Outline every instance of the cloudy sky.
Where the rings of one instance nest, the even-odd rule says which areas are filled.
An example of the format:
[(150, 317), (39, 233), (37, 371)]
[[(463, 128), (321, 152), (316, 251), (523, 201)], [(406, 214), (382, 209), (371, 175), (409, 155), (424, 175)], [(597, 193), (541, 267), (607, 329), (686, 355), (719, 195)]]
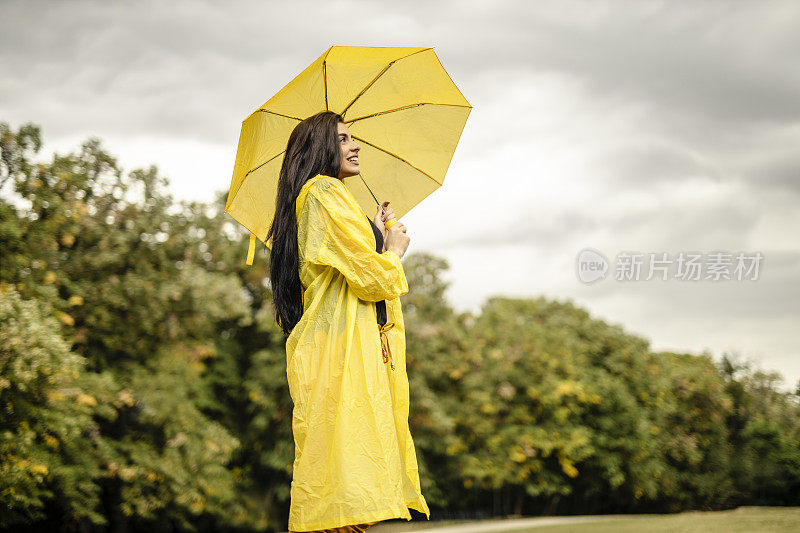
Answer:
[[(571, 300), (594, 315), (650, 340), (653, 349), (733, 354), (785, 375), (787, 388), (800, 380), (800, 36), (800, 5), (796, 2), (629, 2), (427, 1), (214, 2), (173, 0), (169, 2), (0, 1), (0, 119), (15, 129), (28, 120), (41, 125), (47, 153), (72, 151), (91, 135), (100, 137), (126, 170), (156, 164), (178, 198), (206, 200), (229, 188), (241, 121), (332, 45), (432, 47), (473, 108), (443, 186), (403, 218), (411, 238), (410, 252), (429, 250), (449, 260), (450, 300), (456, 309), (478, 311), (488, 296), (500, 295)], [(647, 280), (648, 254), (639, 280), (616, 280), (617, 253), (665, 254), (675, 261), (681, 252), (702, 254), (703, 278), (712, 252), (762, 254), (757, 280)], [(610, 263), (606, 278), (588, 285), (577, 278), (576, 257), (586, 247), (600, 252)]]

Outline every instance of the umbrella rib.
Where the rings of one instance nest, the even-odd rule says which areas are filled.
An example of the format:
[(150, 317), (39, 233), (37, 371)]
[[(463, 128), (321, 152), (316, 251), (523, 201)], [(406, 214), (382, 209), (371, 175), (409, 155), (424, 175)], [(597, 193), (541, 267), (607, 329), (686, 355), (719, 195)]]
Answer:
[[(260, 112), (269, 113), (278, 116), (295, 120), (302, 121), (300, 118), (282, 114), (266, 109), (261, 108), (256, 111)], [(248, 176), (248, 175), (262, 166), (268, 163), (285, 152), (287, 150), (284, 150), (274, 156), (263, 163), (255, 167), (247, 172), (242, 180)], [(238, 192), (238, 188), (234, 193), (234, 198)], [(241, 188), (241, 182), (239, 186)]]
[(331, 46), (325, 53), (322, 64), (323, 72), (324, 95), (325, 101), (325, 110), (329, 111), (328, 93), (327, 80), (327, 57), (335, 46)]
[(278, 116), (295, 120), (300, 121), (304, 120), (302, 119), (297, 117), (281, 114), (267, 109), (261, 108), (256, 111), (260, 112), (269, 113)]
[(362, 138), (356, 136), (352, 136), (353, 138), (358, 140), (374, 148), (403, 162), (420, 173), (429, 178), (436, 183), (441, 186), (442, 184), (440, 183), (426, 172), (417, 167), (398, 155), (388, 151)]
[[(328, 97), (327, 78), (327, 62), (328, 61), (324, 60), (322, 65), (323, 69), (323, 81), (324, 87), (325, 109), (327, 111), (329, 111)], [(327, 58), (327, 52), (326, 55)]]
[(374, 113), (345, 121), (349, 124), (352, 124), (353, 122), (386, 114), (404, 110), (423, 105), (437, 105), (468, 108), (472, 108), (472, 106), (459, 104), (440, 103), (430, 102), (423, 102), (419, 103), (411, 104), (392, 109)]
[(418, 50), (400, 58), (395, 59), (389, 63), (369, 82), (341, 112), (340, 115), (344, 116), (348, 109), (379, 79), (388, 69), (391, 65), (400, 60), (404, 59), (421, 52), (433, 49), (431, 47)]
[[(230, 202), (234, 200), (246, 177), (252, 172), (256, 170), (262, 166), (268, 163), (286, 152), (286, 150), (284, 150), (263, 163), (252, 169), (247, 172), (242, 179), (239, 184), (239, 185), (233, 193), (230, 199)], [(225, 210), (227, 210), (229, 204), (227, 201)]]
[[(286, 150), (282, 151), (266, 161), (250, 170), (245, 174), (245, 177), (259, 168), (264, 165), (268, 163), (286, 152)], [(237, 188), (237, 192), (238, 194), (238, 190)]]

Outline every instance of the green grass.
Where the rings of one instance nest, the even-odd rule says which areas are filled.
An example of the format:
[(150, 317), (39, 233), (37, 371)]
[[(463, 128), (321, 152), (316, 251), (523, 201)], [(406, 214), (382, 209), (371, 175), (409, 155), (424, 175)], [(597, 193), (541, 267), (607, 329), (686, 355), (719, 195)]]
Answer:
[[(771, 533), (800, 532), (800, 507), (742, 507), (728, 511), (706, 512), (688, 512), (664, 515), (636, 515), (600, 517), (595, 521), (510, 529), (514, 533), (661, 533), (685, 532), (722, 533), (767, 532)], [(423, 518), (410, 521), (390, 521), (369, 528), (368, 533), (403, 533), (415, 530), (432, 529), (446, 526), (461, 525), (476, 525), (494, 523), (498, 520), (474, 521), (427, 521)]]
[(775, 533), (800, 531), (800, 508), (770, 507), (743, 507), (734, 510), (713, 512), (688, 512), (671, 515), (648, 515), (627, 517), (602, 521), (523, 529), (519, 533), (527, 531), (538, 533), (637, 533), (645, 531), (649, 533), (695, 532), (714, 533), (764, 532)]

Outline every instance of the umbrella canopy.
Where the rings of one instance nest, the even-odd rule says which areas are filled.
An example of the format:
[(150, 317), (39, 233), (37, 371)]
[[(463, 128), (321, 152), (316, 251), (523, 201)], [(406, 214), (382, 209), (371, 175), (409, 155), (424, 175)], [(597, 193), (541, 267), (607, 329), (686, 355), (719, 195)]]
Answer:
[(359, 161), (362, 175), (345, 178), (344, 182), (366, 214), (373, 211), (377, 195), (381, 201), (390, 200), (396, 216), (400, 218), (442, 184), (467, 118), (472, 108), (448, 75), (432, 48), (370, 47), (332, 46), (286, 86), (243, 121), (230, 189), (224, 210), (251, 232), (247, 263), (251, 265), (256, 237), (271, 249), (271, 241), (265, 240), (274, 215), (278, 178), (290, 133), (300, 121), (321, 111), (330, 110), (342, 115), (353, 138), (360, 144)]

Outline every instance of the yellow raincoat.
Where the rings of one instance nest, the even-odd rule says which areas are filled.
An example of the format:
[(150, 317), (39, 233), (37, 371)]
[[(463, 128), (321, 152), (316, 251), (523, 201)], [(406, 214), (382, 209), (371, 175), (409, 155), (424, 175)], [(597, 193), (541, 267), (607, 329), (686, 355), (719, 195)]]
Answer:
[[(288, 531), (320, 530), (397, 518), (412, 519), (408, 507), (430, 515), (426, 501), (421, 493), (417, 461), (409, 425), (409, 387), (405, 365), (405, 335), (400, 296), (409, 291), (400, 257), (392, 252), (379, 253), (369, 220), (345, 184), (332, 176), (317, 175), (304, 184), (297, 198), (296, 207), (301, 282), (304, 289), (304, 313), (286, 341), (288, 383), (294, 405), (292, 424), (295, 446)], [(386, 300), (387, 324), (395, 323), (386, 333), (391, 359), (384, 362), (375, 302)]]

